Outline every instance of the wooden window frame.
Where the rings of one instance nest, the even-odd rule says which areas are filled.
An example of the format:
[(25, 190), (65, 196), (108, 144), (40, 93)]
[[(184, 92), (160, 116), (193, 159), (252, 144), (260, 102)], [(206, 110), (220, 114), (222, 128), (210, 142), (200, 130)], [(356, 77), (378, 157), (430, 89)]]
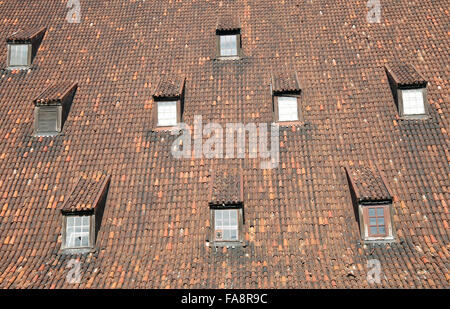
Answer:
[[(244, 246), (244, 215), (242, 206), (236, 205), (238, 206), (210, 206), (210, 212), (211, 232), (210, 237), (212, 245), (216, 247), (227, 247)], [(237, 210), (238, 216), (237, 221), (238, 219), (238, 239), (234, 241), (226, 240), (216, 240), (215, 235), (216, 235), (215, 224), (215, 210)]]
[[(181, 98), (177, 97), (169, 97), (165, 98), (162, 98), (154, 99), (155, 108), (154, 109), (153, 115), (154, 129), (155, 131), (162, 130), (170, 130), (176, 128), (182, 121), (182, 112), (181, 110), (182, 106), (181, 102)], [(157, 103), (164, 102), (173, 102), (175, 101), (176, 103), (177, 112), (176, 110), (177, 118), (177, 124), (173, 126), (159, 126), (158, 123), (158, 110), (159, 104)]]
[[(372, 204), (368, 205), (359, 205), (359, 212), (360, 218), (364, 218), (360, 222), (361, 236), (364, 241), (373, 242), (377, 242), (382, 241), (391, 242), (395, 240), (394, 230), (392, 224), (392, 204)], [(386, 234), (370, 234), (370, 226), (369, 209), (377, 209), (382, 207), (384, 212), (385, 230)]]
[[(298, 94), (274, 94), (273, 97), (273, 107), (274, 121), (282, 125), (303, 124), (304, 120), (301, 107), (301, 102), (300, 95)], [(297, 116), (298, 120), (288, 121), (280, 121), (279, 118), (279, 108), (278, 101), (279, 97), (295, 97), (297, 100)]]
[[(26, 69), (30, 67), (31, 65), (32, 52), (32, 48), (33, 48), (31, 43), (8, 43), (7, 46), (7, 65), (8, 69), (14, 70), (15, 69)], [(23, 65), (16, 66), (12, 66), (10, 65), (11, 51), (11, 46), (13, 45), (27, 45), (28, 48), (27, 53), (27, 65), (23, 66)]]
[[(428, 103), (427, 92), (427, 88), (425, 87), (405, 88), (404, 87), (397, 89), (398, 106), (399, 110), (399, 116), (403, 119), (426, 119), (430, 118), (429, 114), (429, 110), (430, 108)], [(424, 107), (425, 112), (422, 114), (405, 114), (404, 112), (403, 95), (403, 91), (406, 90), (420, 90), (422, 91), (422, 95)]]
[[(216, 31), (216, 58), (220, 60), (236, 60), (241, 59), (242, 55), (242, 45), (240, 28), (239, 30), (227, 31)], [(220, 37), (226, 35), (236, 35), (237, 53), (237, 55), (229, 56), (225, 56), (221, 55), (220, 42)]]
[[(61, 251), (71, 253), (85, 252), (89, 252), (93, 251), (95, 247), (96, 235), (95, 231), (96, 227), (95, 220), (95, 212), (74, 212), (72, 213), (66, 213), (62, 215), (62, 238)], [(67, 226), (67, 219), (71, 216), (90, 216), (89, 229), (89, 243), (87, 247), (71, 247), (67, 246), (67, 234), (66, 230)]]

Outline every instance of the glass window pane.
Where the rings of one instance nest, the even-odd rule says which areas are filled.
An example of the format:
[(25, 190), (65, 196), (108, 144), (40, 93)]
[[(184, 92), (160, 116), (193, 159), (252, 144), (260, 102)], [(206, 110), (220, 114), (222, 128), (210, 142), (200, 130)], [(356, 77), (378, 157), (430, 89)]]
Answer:
[(28, 64), (28, 45), (20, 44), (13, 44), (11, 45), (10, 46), (10, 56), (9, 65), (12, 66), (27, 66)]
[(224, 218), (223, 225), (226, 227), (230, 225), (230, 212), (228, 211), (227, 210), (225, 214), (224, 212)]
[(278, 97), (278, 107), (279, 121), (294, 121), (298, 120), (297, 99), (296, 97)]
[(386, 233), (385, 226), (379, 226), (379, 233), (385, 235)]
[(375, 227), (369, 227), (370, 231), (371, 236), (372, 235), (374, 235), (378, 234), (376, 225)]
[(223, 56), (237, 56), (237, 35), (221, 35), (220, 38), (220, 55)]
[(230, 230), (230, 240), (237, 240), (237, 230), (233, 229), (235, 230)]
[(369, 208), (368, 213), (369, 211), (369, 217), (374, 217), (375, 215), (375, 208)]
[(384, 217), (384, 208), (377, 208), (377, 216), (380, 217), (380, 216)]
[(168, 101), (166, 102), (158, 102), (158, 126), (173, 126), (177, 124), (177, 102), (175, 101)]
[(370, 218), (369, 221), (369, 225), (376, 225), (376, 218)]
[(403, 104), (403, 113), (407, 115), (411, 115), (424, 114), (425, 112), (424, 102), (422, 89), (412, 89), (408, 90), (402, 90)]
[(378, 218), (378, 225), (384, 225), (385, 223), (384, 217), (380, 218)]

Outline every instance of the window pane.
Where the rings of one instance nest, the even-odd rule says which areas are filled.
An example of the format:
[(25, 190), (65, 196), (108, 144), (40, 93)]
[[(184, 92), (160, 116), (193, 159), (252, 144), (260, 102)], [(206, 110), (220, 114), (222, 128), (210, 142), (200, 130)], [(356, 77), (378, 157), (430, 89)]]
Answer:
[(379, 226), (379, 233), (385, 235), (386, 233), (385, 226)]
[(278, 107), (279, 121), (293, 121), (298, 120), (297, 102), (297, 98), (295, 97), (278, 97)]
[(67, 216), (66, 237), (66, 246), (73, 248), (81, 247), (85, 247), (89, 246), (90, 228), (90, 216)]
[(28, 45), (27, 45), (14, 44), (10, 45), (10, 66), (27, 66), (28, 64)]
[(368, 213), (369, 211), (369, 217), (374, 217), (375, 215), (375, 208), (369, 208)]
[(413, 89), (409, 90), (402, 90), (403, 104), (403, 113), (406, 115), (411, 115), (424, 114), (425, 112), (424, 102), (422, 89)]
[(221, 35), (220, 38), (220, 55), (223, 56), (237, 56), (237, 35)]
[(385, 223), (384, 217), (380, 218), (378, 218), (378, 225), (384, 225)]
[(175, 101), (168, 101), (166, 102), (158, 102), (158, 126), (172, 126), (177, 124), (177, 102)]
[(37, 128), (38, 132), (57, 132), (58, 111), (58, 107), (39, 107), (38, 110), (38, 121)]
[(377, 227), (375, 226), (373, 227), (369, 227), (370, 231), (371, 236), (372, 235), (374, 235), (378, 234), (377, 229)]
[(381, 217), (379, 216), (384, 217), (384, 209), (382, 208), (377, 208), (377, 216), (379, 217)]
[(369, 225), (376, 225), (376, 218), (370, 218), (369, 221)]

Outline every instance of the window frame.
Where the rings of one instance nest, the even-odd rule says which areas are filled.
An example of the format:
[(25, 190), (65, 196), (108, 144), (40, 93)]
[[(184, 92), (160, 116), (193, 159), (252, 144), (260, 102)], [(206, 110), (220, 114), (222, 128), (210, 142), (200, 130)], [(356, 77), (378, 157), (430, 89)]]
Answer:
[[(301, 104), (300, 95), (298, 94), (274, 94), (273, 96), (274, 118), (275, 122), (276, 122), (283, 125), (296, 124), (302, 123), (305, 121), (304, 120), (301, 108)], [(297, 120), (293, 120), (281, 121), (279, 119), (279, 103), (278, 101), (280, 97), (293, 97), (297, 99)]]
[[(394, 241), (395, 237), (392, 222), (392, 204), (371, 204), (365, 205), (363, 204), (359, 206), (360, 217), (364, 218), (360, 222), (361, 236), (364, 241), (371, 242), (390, 242)], [(386, 234), (371, 234), (370, 229), (370, 224), (369, 209), (377, 209), (379, 208), (383, 208), (384, 215), (385, 229)]]
[[(243, 210), (242, 206), (228, 206), (216, 207), (210, 206), (211, 233), (210, 237), (212, 245), (217, 247), (232, 246), (240, 246), (244, 245), (244, 219)], [(237, 240), (216, 240), (215, 218), (216, 214), (216, 210), (237, 210), (237, 226), (238, 224), (237, 233)]]
[[(32, 44), (30, 43), (7, 43), (7, 67), (10, 69), (25, 69), (30, 67), (31, 66), (32, 48)], [(14, 45), (26, 45), (27, 47), (27, 64), (25, 65), (11, 65), (11, 46)]]
[[(399, 110), (399, 116), (404, 119), (424, 119), (429, 118), (429, 107), (427, 95), (427, 88), (425, 87), (420, 87), (418, 88), (401, 88), (397, 89), (398, 104)], [(424, 108), (424, 113), (422, 114), (405, 114), (404, 112), (403, 91), (405, 90), (421, 90)]]
[[(34, 113), (34, 135), (37, 136), (52, 136), (57, 135), (61, 133), (62, 125), (62, 106), (58, 105), (50, 105), (48, 106), (35, 106)], [(57, 116), (56, 131), (54, 132), (47, 132), (39, 130), (39, 112), (41, 108), (46, 109), (50, 109), (50, 108), (58, 110), (57, 111)]]
[[(222, 60), (235, 60), (240, 59), (242, 54), (241, 55), (242, 45), (240, 28), (239, 30), (229, 31), (216, 31), (216, 58)], [(221, 52), (220, 37), (223, 36), (227, 36), (229, 35), (235, 35), (236, 37), (236, 50), (237, 54), (228, 56), (226, 55), (222, 55)]]
[[(89, 252), (93, 250), (95, 246), (95, 212), (74, 212), (72, 213), (66, 213), (62, 215), (62, 240), (61, 249), (62, 251), (79, 252), (85, 252), (85, 251)], [(88, 246), (82, 247), (72, 247), (68, 246), (67, 241), (67, 221), (68, 217), (82, 217), (84, 216), (88, 216), (90, 221), (89, 222), (89, 242)]]
[[(181, 109), (182, 105), (181, 102), (181, 98), (177, 97), (173, 98), (168, 97), (166, 98), (160, 98), (154, 99), (154, 104), (155, 106), (153, 115), (154, 127), (155, 130), (166, 130), (176, 128), (182, 121), (182, 114)], [(159, 112), (158, 110), (160, 101), (161, 102), (176, 102), (176, 114), (177, 120), (175, 125), (163, 126), (159, 126), (158, 123), (158, 118)]]

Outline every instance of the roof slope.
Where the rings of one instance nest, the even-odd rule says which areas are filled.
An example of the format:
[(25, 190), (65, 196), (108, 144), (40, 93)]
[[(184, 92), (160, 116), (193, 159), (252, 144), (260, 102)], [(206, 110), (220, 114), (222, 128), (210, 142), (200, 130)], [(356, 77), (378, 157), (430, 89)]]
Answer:
[[(65, 287), (118, 288), (269, 288), (370, 287), (366, 279), (368, 259), (380, 259), (383, 275), (380, 287), (450, 287), (449, 260), (448, 127), (449, 90), (448, 61), (450, 43), (446, 27), (449, 16), (445, 1), (419, 0), (383, 1), (381, 24), (368, 24), (366, 1), (259, 1), (255, 0), (217, 1), (82, 1), (81, 24), (69, 24), (64, 0), (35, 1), (25, 7), (22, 0), (0, 1), (0, 43), (23, 26), (48, 28), (30, 71), (0, 71), (0, 288), (61, 288)], [(168, 132), (153, 132), (153, 94), (162, 74), (185, 76), (184, 121), (192, 126), (194, 115), (203, 115), (203, 122), (266, 123), (272, 122), (271, 72), (298, 72), (304, 124), (280, 127), (280, 165), (273, 170), (262, 170), (257, 159), (175, 159), (170, 152), (175, 137)], [(95, 252), (78, 256), (57, 254), (61, 245), (61, 209), (80, 175), (100, 170), (112, 176)], [(390, 245), (362, 245), (343, 165), (379, 166), (393, 195), (393, 222), (398, 241)], [(244, 176), (245, 248), (215, 250), (206, 245), (210, 216), (208, 194), (211, 170), (221, 168)], [(395, 58), (414, 65), (428, 82), (430, 120), (399, 120), (384, 66)], [(33, 100), (48, 87), (62, 80), (76, 80), (78, 87), (61, 136), (33, 138)], [(240, 19), (243, 60), (214, 61), (217, 44), (215, 36), (218, 17), (225, 9)], [(81, 260), (82, 281), (74, 286), (65, 282), (71, 257)], [(0, 48), (0, 64), (6, 62), (6, 48)]]

